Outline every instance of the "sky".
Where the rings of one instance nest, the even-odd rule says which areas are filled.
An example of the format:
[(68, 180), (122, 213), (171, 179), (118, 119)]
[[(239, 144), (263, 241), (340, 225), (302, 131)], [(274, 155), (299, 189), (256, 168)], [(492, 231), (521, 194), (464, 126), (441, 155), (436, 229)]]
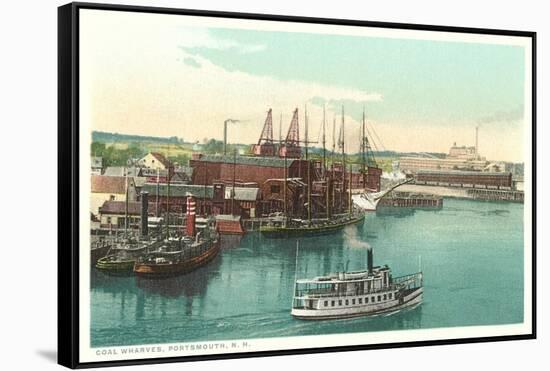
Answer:
[(479, 126), (479, 152), (493, 160), (522, 161), (525, 94), (525, 48), (519, 44), (481, 42), (434, 40), (428, 32), (424, 38), (410, 39), (405, 31), (387, 36), (378, 31), (369, 35), (323, 26), (322, 30), (275, 22), (256, 22), (245, 28), (234, 22), (182, 16), (84, 10), (80, 22), (81, 120), (94, 130), (133, 134), (180, 137), (187, 141), (201, 141), (205, 138), (223, 139), (223, 122), (229, 118), (242, 121), (229, 127), (228, 142), (252, 143), (258, 140), (268, 109), (273, 108), (275, 136), (279, 136), (280, 118), (284, 138), (294, 109), (299, 108), (301, 133), (304, 133), (304, 114), (307, 109), (311, 142), (318, 140), (325, 106), (327, 126), (327, 142), (331, 145), (333, 120), (340, 126), (343, 107), (348, 152), (359, 149), (359, 130), (363, 112), (377, 148), (400, 151), (448, 152), (450, 145), (474, 145), (475, 127)]

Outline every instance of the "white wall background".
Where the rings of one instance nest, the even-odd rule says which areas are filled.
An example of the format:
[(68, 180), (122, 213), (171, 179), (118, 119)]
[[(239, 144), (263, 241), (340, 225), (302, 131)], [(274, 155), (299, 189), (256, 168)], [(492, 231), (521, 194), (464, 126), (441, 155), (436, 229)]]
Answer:
[[(2, 198), (0, 218), (0, 276), (0, 368), (7, 370), (45, 370), (59, 368), (55, 363), (56, 337), (56, 218), (57, 192), (56, 163), (57, 159), (56, 128), (57, 51), (56, 47), (57, 7), (64, 2), (56, 0), (4, 2), (0, 15), (0, 63), (2, 102), (0, 110), (0, 149), (3, 160), (0, 187)], [(549, 358), (543, 354), (550, 349), (549, 327), (545, 312), (548, 308), (548, 293), (541, 290), (549, 285), (549, 274), (543, 270), (543, 262), (547, 261), (548, 233), (543, 231), (544, 216), (542, 210), (549, 207), (547, 196), (540, 191), (549, 181), (542, 161), (549, 157), (548, 130), (545, 126), (545, 92), (549, 76), (545, 69), (550, 63), (548, 41), (550, 29), (544, 1), (423, 1), (357, 1), (345, 0), (307, 3), (289, 0), (280, 0), (267, 2), (242, 0), (126, 1), (119, 2), (130, 4), (322, 17), (490, 28), (538, 31), (538, 138), (539, 206), (538, 273), (539, 290), (538, 321), (539, 340), (533, 341), (475, 344), (277, 357), (149, 366), (159, 370), (198, 370), (214, 368), (247, 370), (262, 369), (276, 370), (300, 368), (324, 370), (361, 369), (380, 367), (390, 370), (448, 370), (483, 369), (520, 370), (529, 367), (542, 368)]]

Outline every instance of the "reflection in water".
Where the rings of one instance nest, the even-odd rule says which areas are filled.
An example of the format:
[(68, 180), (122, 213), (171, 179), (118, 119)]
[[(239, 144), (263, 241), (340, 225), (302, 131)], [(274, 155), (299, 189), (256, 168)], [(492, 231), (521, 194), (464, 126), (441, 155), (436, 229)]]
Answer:
[[(192, 273), (172, 278), (155, 280), (132, 277), (115, 277), (91, 270), (91, 341), (93, 347), (137, 344), (277, 337), (475, 325), (517, 323), (523, 319), (523, 229), (521, 204), (506, 204), (495, 207), (490, 204), (470, 201), (446, 200), (442, 211), (394, 209), (394, 214), (371, 213), (366, 216), (364, 224), (348, 226), (338, 233), (316, 237), (277, 239), (269, 239), (256, 232), (242, 237), (222, 239), (222, 249), (216, 259)], [(422, 267), (425, 279), (424, 303), (418, 307), (380, 316), (328, 321), (303, 321), (291, 317), (290, 311), (295, 277), (309, 278), (337, 271), (347, 264), (350, 271), (365, 268), (365, 248), (368, 243), (374, 250), (375, 264), (389, 264), (395, 277), (418, 270), (418, 256), (422, 255)]]
[(209, 263), (209, 269), (204, 269), (207, 267), (202, 267), (187, 274), (178, 276), (154, 279), (141, 277), (136, 277), (136, 286), (149, 294), (155, 294), (164, 297), (176, 298), (180, 296), (192, 297), (206, 294), (209, 279), (218, 275), (218, 270), (221, 264), (222, 255), (219, 255)]
[(243, 237), (244, 236), (238, 235), (221, 235), (220, 238), (220, 246), (222, 250), (224, 249), (228, 249), (235, 248), (239, 246)]

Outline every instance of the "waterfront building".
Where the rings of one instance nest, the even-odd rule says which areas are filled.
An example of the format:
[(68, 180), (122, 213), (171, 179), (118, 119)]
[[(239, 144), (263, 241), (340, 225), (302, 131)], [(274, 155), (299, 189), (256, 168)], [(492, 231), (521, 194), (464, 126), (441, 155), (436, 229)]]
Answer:
[(478, 171), (482, 171), (487, 165), (487, 161), (483, 160), (470, 160), (454, 158), (446, 158), (442, 159), (438, 158), (416, 157), (400, 157), (399, 162), (400, 170), (406, 173), (410, 173), (414, 174), (421, 170), (455, 170)]
[(97, 175), (91, 175), (91, 212), (97, 216), (99, 208), (106, 201), (125, 201), (127, 189), (128, 186), (128, 201), (137, 201), (137, 192), (134, 177), (111, 176)]
[[(98, 211), (99, 216), (100, 228), (105, 229), (125, 229), (126, 205), (126, 201), (105, 201)], [(128, 228), (133, 229), (139, 229), (140, 223), (141, 203), (133, 201), (128, 203)]]
[(415, 180), (416, 184), (458, 187), (480, 188), (508, 189), (512, 189), (512, 174), (508, 172), (492, 172), (470, 171), (436, 170), (420, 170), (416, 173)]

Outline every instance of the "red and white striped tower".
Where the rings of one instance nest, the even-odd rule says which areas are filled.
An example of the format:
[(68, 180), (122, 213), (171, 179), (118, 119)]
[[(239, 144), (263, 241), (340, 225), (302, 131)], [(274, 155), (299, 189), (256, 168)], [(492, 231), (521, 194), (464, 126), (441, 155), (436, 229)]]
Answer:
[(186, 214), (187, 216), (186, 231), (186, 235), (194, 237), (196, 233), (195, 221), (196, 215), (196, 202), (194, 197), (190, 196), (188, 196), (186, 201), (187, 205), (187, 210)]

